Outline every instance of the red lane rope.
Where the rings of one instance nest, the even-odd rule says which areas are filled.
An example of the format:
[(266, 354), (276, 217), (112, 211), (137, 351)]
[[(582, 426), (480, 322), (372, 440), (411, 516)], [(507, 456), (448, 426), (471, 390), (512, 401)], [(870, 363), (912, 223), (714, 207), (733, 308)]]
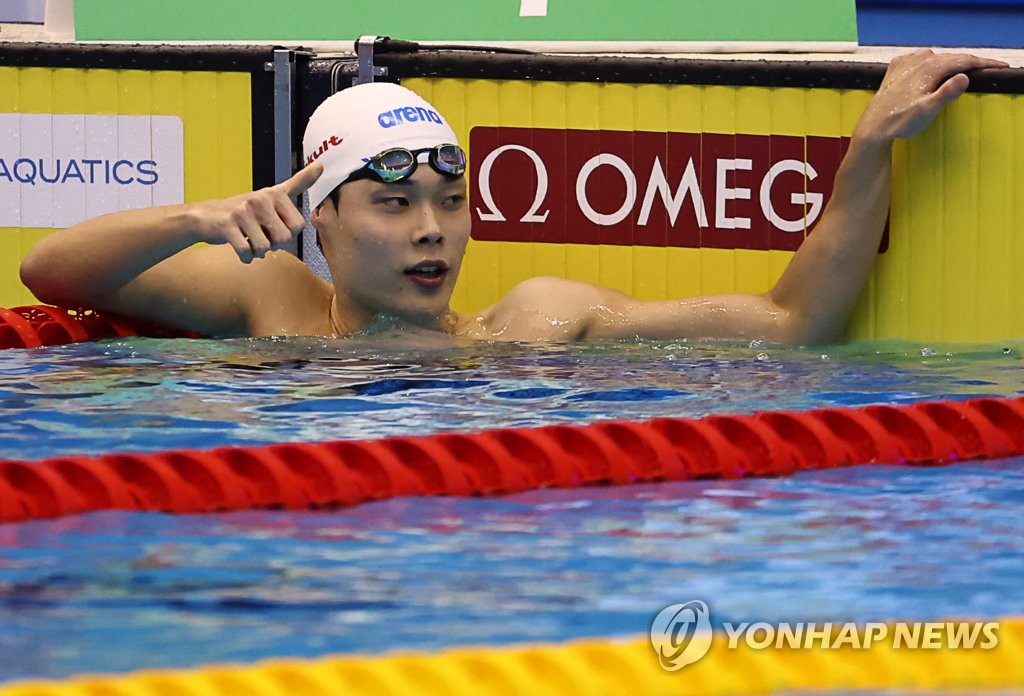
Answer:
[(35, 327), (17, 311), (20, 307), (13, 310), (0, 308), (0, 347), (11, 347), (34, 348), (42, 346), (42, 342)]
[(1000, 458), (1024, 454), (1024, 399), (981, 398), (963, 402), (933, 402), (902, 406), (875, 406), (701, 418), (661, 418), (645, 422), (605, 422), (583, 426), (566, 425), (373, 440), (168, 451), (149, 454), (62, 457), (33, 462), (0, 460), (0, 521), (10, 522), (110, 509), (195, 513), (269, 507), (295, 509), (343, 506), (406, 495), (490, 496), (538, 488), (785, 475), (795, 472), (863, 464), (940, 464), (965, 459)]
[(196, 337), (197, 334), (172, 330), (149, 323), (101, 314), (91, 310), (60, 308), (42, 305), (33, 305), (8, 309), (0, 308), (0, 349), (15, 348), (30, 348), (132, 336), (161, 337)]

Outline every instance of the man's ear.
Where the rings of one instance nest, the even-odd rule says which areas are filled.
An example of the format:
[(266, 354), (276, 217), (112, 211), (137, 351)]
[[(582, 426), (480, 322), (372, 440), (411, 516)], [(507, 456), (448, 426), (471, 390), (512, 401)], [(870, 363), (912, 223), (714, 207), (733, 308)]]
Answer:
[(322, 203), (310, 210), (310, 220), (313, 225), (316, 226), (324, 221), (323, 216), (323, 210), (325, 206), (330, 203), (329, 199), (325, 199)]
[(330, 196), (310, 211), (309, 219), (315, 231), (316, 237), (316, 243), (322, 254), (323, 249), (321, 229), (328, 223), (328, 216), (337, 216), (337, 209), (331, 196)]
[(330, 214), (337, 215), (340, 205), (340, 201), (339, 197), (340, 191), (335, 191), (330, 194), (317, 206), (310, 211), (310, 221), (315, 224), (325, 221), (324, 214)]

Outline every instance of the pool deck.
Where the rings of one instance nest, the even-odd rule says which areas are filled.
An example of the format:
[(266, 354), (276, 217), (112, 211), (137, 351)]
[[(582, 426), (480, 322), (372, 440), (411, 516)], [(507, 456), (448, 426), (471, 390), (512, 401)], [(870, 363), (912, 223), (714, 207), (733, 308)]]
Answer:
[[(704, 60), (768, 60), (845, 61), (882, 63), (887, 62), (894, 56), (913, 49), (905, 47), (860, 46), (850, 51), (822, 52), (801, 52), (788, 50), (748, 52), (742, 50), (742, 46), (730, 45), (728, 49), (713, 52), (699, 51), (684, 53), (603, 53), (599, 55), (625, 56), (656, 55), (660, 57), (688, 58)], [(48, 33), (43, 25), (0, 23), (0, 42), (27, 42), (72, 43)], [(962, 49), (980, 55), (1004, 60), (1012, 67), (1024, 67), (1024, 50), (991, 48), (968, 48)], [(337, 54), (354, 53), (354, 42), (329, 42), (314, 41), (301, 43), (304, 47), (311, 48), (321, 54)], [(238, 44), (251, 45), (262, 43), (280, 45), (296, 45), (294, 41), (283, 42), (268, 40), (264, 42), (219, 42), (224, 45)], [(201, 45), (209, 42), (173, 42), (182, 45)], [(559, 53), (574, 53), (568, 43), (565, 51), (547, 51)], [(939, 51), (956, 51), (961, 49), (942, 48)], [(708, 49), (707, 45), (696, 47)]]

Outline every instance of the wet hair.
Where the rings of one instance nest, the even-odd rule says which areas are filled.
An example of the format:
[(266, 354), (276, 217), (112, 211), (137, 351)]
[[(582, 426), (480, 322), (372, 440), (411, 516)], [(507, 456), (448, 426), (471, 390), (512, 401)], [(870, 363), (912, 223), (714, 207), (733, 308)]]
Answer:
[(327, 198), (331, 200), (337, 210), (339, 205), (340, 195), (340, 189), (344, 182), (334, 188), (328, 193)]

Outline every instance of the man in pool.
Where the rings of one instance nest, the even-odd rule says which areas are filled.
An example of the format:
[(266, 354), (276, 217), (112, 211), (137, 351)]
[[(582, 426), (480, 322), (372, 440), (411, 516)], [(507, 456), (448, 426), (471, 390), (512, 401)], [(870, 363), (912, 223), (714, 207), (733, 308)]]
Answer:
[[(395, 322), (480, 340), (576, 340), (631, 337), (753, 339), (796, 345), (838, 340), (876, 255), (888, 210), (892, 142), (919, 133), (943, 107), (967, 90), (969, 71), (1007, 66), (1003, 62), (962, 54), (937, 54), (924, 50), (896, 58), (856, 126), (829, 203), (812, 235), (805, 240), (777, 284), (764, 295), (731, 294), (664, 301), (639, 301), (612, 289), (546, 276), (521, 282), (496, 304), (476, 314), (459, 314), (448, 306), (470, 234), (471, 216), (466, 194), (465, 157), (451, 128), (430, 105), (405, 88), (388, 84), (362, 85), (331, 96), (312, 115), (303, 140), (307, 167), (277, 186), (221, 200), (113, 213), (87, 221), (46, 238), (33, 248), (21, 266), (22, 281), (45, 303), (88, 307), (219, 337), (278, 335), (340, 336)], [(291, 198), (305, 192), (333, 282), (321, 280), (301, 261), (283, 249), (305, 225)]]

